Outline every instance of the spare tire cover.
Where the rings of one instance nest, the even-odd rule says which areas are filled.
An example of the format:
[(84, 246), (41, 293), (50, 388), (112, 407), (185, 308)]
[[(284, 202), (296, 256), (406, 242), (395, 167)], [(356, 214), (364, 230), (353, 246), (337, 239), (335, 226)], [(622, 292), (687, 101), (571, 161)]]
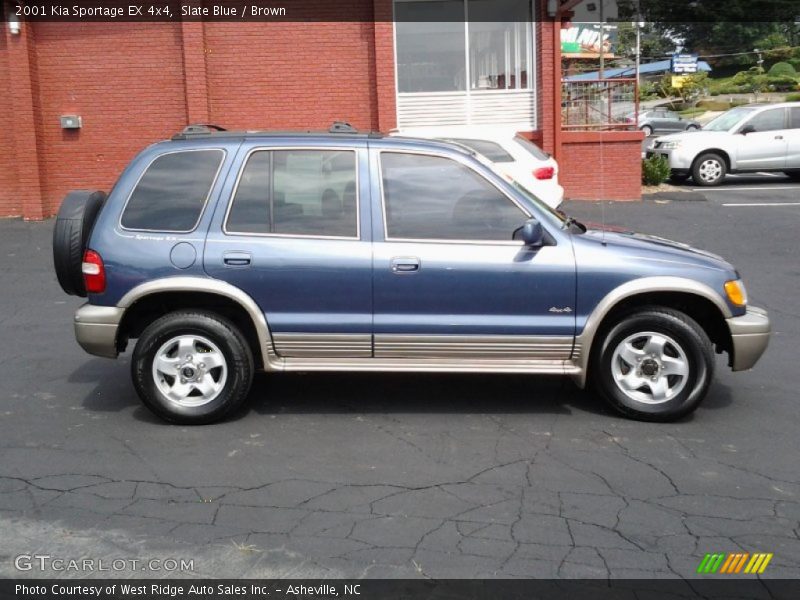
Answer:
[(61, 205), (56, 220), (53, 236), (53, 254), (55, 270), (59, 284), (67, 294), (85, 297), (86, 293), (81, 266), (84, 252), (94, 223), (106, 199), (106, 192), (81, 190), (68, 193)]

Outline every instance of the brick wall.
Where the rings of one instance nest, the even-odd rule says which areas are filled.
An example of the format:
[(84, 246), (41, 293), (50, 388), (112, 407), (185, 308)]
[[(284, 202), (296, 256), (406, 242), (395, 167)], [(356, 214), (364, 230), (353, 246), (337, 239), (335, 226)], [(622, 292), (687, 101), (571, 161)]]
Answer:
[(13, 159), (14, 155), (14, 144), (12, 124), (13, 116), (13, 111), (8, 108), (12, 106), (7, 84), (8, 78), (7, 42), (5, 33), (0, 32), (0, 107), (4, 107), (0, 112), (0, 215), (18, 216), (22, 214), (22, 207), (20, 199), (16, 194), (17, 180), (16, 166)]
[[(34, 28), (41, 114), (40, 154), (45, 214), (55, 213), (65, 193), (70, 189), (83, 188), (109, 189), (131, 158), (146, 145), (170, 135), (184, 126), (186, 115), (180, 25), (171, 23), (38, 23)], [(79, 130), (61, 130), (59, 117), (64, 114), (77, 114), (83, 117), (83, 128)]]
[[(205, 35), (210, 117), (212, 122), (230, 128), (269, 128), (273, 129), (322, 128), (327, 129), (333, 120), (346, 120), (359, 129), (377, 129), (374, 39), (374, 26), (372, 22), (310, 23), (244, 23), (210, 22), (205, 24)], [(364, 20), (372, 19), (372, 5), (364, 4)]]
[(599, 199), (620, 200), (638, 200), (641, 196), (641, 132), (610, 132), (564, 133), (561, 157), (559, 164), (559, 181), (565, 189), (565, 197), (569, 199), (595, 200)]
[[(171, 135), (189, 122), (210, 121), (231, 128), (327, 128), (334, 119), (347, 120), (360, 129), (389, 130), (396, 126), (396, 96), (394, 84), (393, 28), (385, 19), (391, 12), (391, 0), (347, 0), (330, 6), (334, 12), (348, 11), (359, 20), (345, 22), (185, 23), (25, 23), (21, 35), (11, 36), (5, 26), (0, 34), (0, 105), (9, 108), (0, 114), (0, 216), (20, 215), (36, 219), (54, 214), (67, 190), (79, 188), (109, 189), (129, 160), (144, 146)], [(561, 177), (568, 198), (608, 198), (629, 199), (639, 197), (639, 142), (624, 135), (602, 139), (569, 139), (572, 134), (558, 132), (558, 71), (554, 68), (556, 29), (551, 21), (536, 21), (539, 89), (538, 130), (531, 135), (548, 151), (560, 151)], [(81, 131), (62, 131), (58, 116), (76, 113), (84, 118)], [(537, 9), (543, 15), (546, 0)]]

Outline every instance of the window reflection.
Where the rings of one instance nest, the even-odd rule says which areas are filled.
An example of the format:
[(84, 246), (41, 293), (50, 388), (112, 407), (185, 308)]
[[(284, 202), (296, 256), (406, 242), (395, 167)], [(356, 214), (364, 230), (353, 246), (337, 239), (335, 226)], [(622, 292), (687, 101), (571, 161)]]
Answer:
[[(529, 80), (532, 46), (532, 9), (530, 0), (397, 0), (395, 4), (397, 52), (398, 91), (402, 93), (525, 89), (532, 87)], [(496, 21), (501, 15), (506, 21)]]

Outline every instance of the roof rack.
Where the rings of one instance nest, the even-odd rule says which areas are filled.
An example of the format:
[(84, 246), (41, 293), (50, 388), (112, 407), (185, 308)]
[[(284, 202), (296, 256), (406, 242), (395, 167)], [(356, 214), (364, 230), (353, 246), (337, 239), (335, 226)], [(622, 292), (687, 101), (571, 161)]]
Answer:
[(342, 121), (334, 121), (329, 129), (329, 133), (358, 133), (357, 129), (353, 127), (350, 123)]
[(328, 130), (316, 131), (309, 130), (303, 131), (275, 131), (263, 130), (241, 131), (230, 131), (220, 126), (212, 124), (191, 124), (187, 126), (180, 132), (172, 136), (172, 141), (178, 141), (212, 136), (217, 137), (258, 137), (291, 136), (322, 136), (334, 134), (373, 138), (380, 138), (384, 137), (383, 133), (371, 131), (367, 133), (360, 133), (350, 124), (344, 121), (335, 121)]

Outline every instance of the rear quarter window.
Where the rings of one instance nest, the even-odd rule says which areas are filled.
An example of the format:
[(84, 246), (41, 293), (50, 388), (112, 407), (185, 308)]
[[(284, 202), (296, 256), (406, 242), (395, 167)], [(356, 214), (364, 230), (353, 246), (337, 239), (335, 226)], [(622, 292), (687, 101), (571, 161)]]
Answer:
[(224, 158), (224, 151), (217, 149), (170, 152), (157, 157), (147, 168), (132, 192), (123, 212), (120, 223), (124, 229), (171, 232), (190, 232), (197, 226)]

